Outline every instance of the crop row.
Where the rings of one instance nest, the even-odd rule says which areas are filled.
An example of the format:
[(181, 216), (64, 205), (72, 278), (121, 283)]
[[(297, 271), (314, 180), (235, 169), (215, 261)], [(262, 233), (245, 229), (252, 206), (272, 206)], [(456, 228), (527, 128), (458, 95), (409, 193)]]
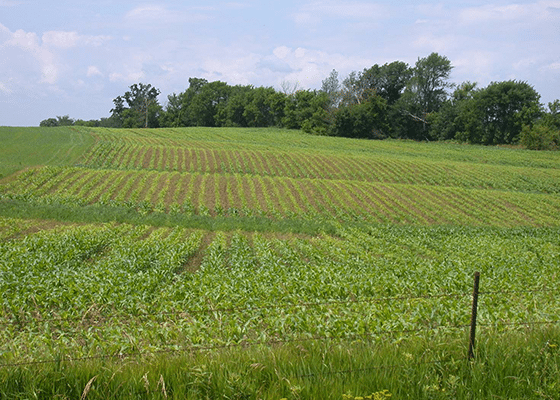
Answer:
[(59, 168), (48, 167), (27, 172), (4, 188), (9, 195), (40, 197), (65, 197), (87, 204), (110, 201), (139, 203), (144, 201), (161, 212), (169, 212), (186, 205), (192, 212), (204, 215), (218, 215), (242, 213), (268, 214), (279, 218), (288, 217), (314, 218), (321, 215), (325, 217), (339, 217), (349, 214), (372, 222), (391, 223), (408, 223), (425, 225), (444, 224), (506, 226), (524, 225), (537, 226), (558, 225), (560, 212), (560, 198), (551, 195), (414, 185), (385, 184), (355, 181), (312, 179), (297, 179), (278, 177), (231, 174), (197, 174), (153, 171), (96, 170), (80, 168)]
[(401, 160), (392, 158), (315, 154), (300, 151), (286, 152), (281, 151), (204, 149), (194, 147), (160, 146), (144, 146), (123, 142), (100, 141), (85, 155), (82, 165), (95, 168), (138, 169), (200, 173), (231, 173), (295, 178), (352, 180), (377, 182), (415, 184), (524, 191), (548, 193), (560, 193), (560, 169), (516, 168), (493, 165)]
[(208, 149), (220, 149), (261, 151), (274, 149), (283, 152), (312, 152), (316, 154), (330, 155), (335, 153), (353, 156), (362, 155), (371, 158), (387, 158), (414, 161), (446, 161), (473, 164), (495, 165), (553, 169), (560, 169), (560, 161), (553, 152), (534, 152), (501, 148), (458, 145), (447, 143), (426, 143), (399, 141), (369, 141), (309, 135), (297, 131), (277, 129), (202, 128), (143, 129), (108, 129), (98, 128), (88, 130), (99, 142), (108, 142), (115, 146), (125, 143), (132, 146), (147, 147), (157, 146)]
[(211, 234), (177, 228), (112, 225), (63, 227), (0, 243), (0, 289), (4, 294), (0, 302), (0, 359), (5, 362), (40, 356), (70, 353), (79, 356), (172, 348), (176, 346), (224, 344), (279, 339), (365, 335), (380, 332), (451, 327), (468, 324), (470, 287), (474, 270), (481, 270), (485, 292), (504, 292), (481, 298), (481, 324), (545, 320), (557, 314), (560, 300), (555, 295), (560, 288), (557, 279), (549, 279), (558, 272), (558, 229), (419, 228), (405, 227), (339, 228), (338, 236), (271, 238), (260, 234), (224, 233)]

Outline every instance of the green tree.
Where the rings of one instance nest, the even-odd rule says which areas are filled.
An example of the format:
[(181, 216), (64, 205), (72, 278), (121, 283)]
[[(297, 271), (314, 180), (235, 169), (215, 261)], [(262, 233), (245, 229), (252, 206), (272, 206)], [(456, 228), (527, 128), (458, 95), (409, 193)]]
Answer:
[[(198, 86), (199, 81), (195, 81), (194, 94), (192, 98), (189, 92), (185, 99), (190, 101), (187, 106), (189, 118), (195, 126), (217, 126), (216, 116), (221, 108), (225, 107), (230, 93), (230, 86), (226, 82), (216, 81), (202, 84), (201, 86)], [(183, 107), (187, 104), (183, 102)], [(187, 92), (191, 90), (190, 86)]]
[(448, 100), (442, 106), (438, 112), (433, 113), (430, 117), (430, 127), (432, 132), (431, 136), (440, 140), (448, 140), (457, 138), (457, 135), (462, 136), (473, 137), (481, 135), (481, 121), (475, 100), (477, 92), (477, 84), (472, 82), (467, 81), (459, 85)]
[(328, 105), (328, 110), (333, 110), (337, 108), (340, 102), (341, 98), (341, 85), (338, 77), (338, 73), (334, 68), (328, 77), (322, 81), (321, 91), (327, 95), (329, 100)]
[(405, 91), (395, 103), (395, 109), (398, 113), (394, 113), (395, 128), (398, 132), (398, 136), (413, 139), (433, 139), (429, 128), (430, 120), (430, 114), (439, 111), (447, 99), (447, 90), (453, 86), (448, 80), (453, 67), (448, 58), (432, 52), (428, 57), (418, 59), (413, 69)]
[(58, 120), (55, 118), (47, 118), (49, 119), (42, 120), (39, 125), (42, 127), (54, 127), (59, 126), (58, 124)]
[(56, 119), (57, 117), (58, 126), (73, 126), (75, 122), (76, 121), (68, 116), (70, 115), (66, 115), (62, 116), (57, 116)]
[(131, 85), (129, 90), (123, 96), (119, 96), (113, 100), (114, 106), (111, 110), (112, 116), (119, 119), (123, 127), (135, 128), (142, 127), (157, 127), (159, 123), (158, 119), (162, 109), (158, 102), (157, 98), (160, 93), (159, 89), (151, 86), (151, 84), (144, 85), (143, 83)]
[(533, 150), (560, 150), (560, 100), (556, 100), (553, 102), (548, 102), (548, 111), (543, 113), (541, 118), (533, 125), (524, 125), (520, 134), (520, 143), (527, 148)]
[(391, 63), (380, 66), (376, 64), (362, 72), (360, 78), (362, 82), (361, 86), (369, 90), (369, 93), (373, 93), (378, 96), (385, 99), (389, 106), (393, 105), (401, 96), (412, 75), (412, 71), (406, 63), (400, 61), (396, 61)]
[(369, 97), (368, 101), (358, 104), (343, 106), (338, 109), (335, 116), (334, 126), (332, 128), (332, 135), (339, 136), (357, 138), (380, 139), (385, 138), (388, 129), (387, 118), (387, 101), (379, 96)]
[(74, 122), (74, 125), (79, 126), (93, 127), (97, 127), (100, 126), (100, 121), (98, 120), (90, 120), (86, 121), (81, 119), (79, 119)]
[(249, 97), (254, 88), (251, 86), (244, 86), (238, 85), (231, 88), (230, 95), (226, 104), (218, 110), (215, 118), (217, 125), (221, 126), (236, 127), (247, 127), (248, 124), (245, 113), (245, 108), (250, 100)]
[(307, 123), (306, 130), (311, 131), (320, 126), (320, 115), (326, 114), (326, 110), (330, 101), (328, 94), (322, 91), (310, 90), (299, 90), (294, 94), (286, 98), (285, 105), (284, 116), (282, 120), (282, 126), (289, 129), (301, 129), (306, 121), (314, 119), (315, 123)]
[(531, 150), (558, 150), (560, 147), (560, 130), (552, 128), (552, 127), (544, 123), (538, 123), (533, 126), (524, 125), (520, 134), (520, 144)]
[(284, 111), (286, 98), (286, 94), (277, 92), (271, 87), (261, 87), (251, 90), (247, 95), (247, 102), (243, 114), (248, 126), (255, 127), (275, 126), (279, 125), (284, 115)]
[(556, 130), (560, 130), (560, 100), (556, 100), (548, 103), (548, 112), (544, 113), (543, 118), (543, 123), (548, 126)]
[(477, 108), (481, 116), (482, 131), (481, 144), (505, 144), (514, 143), (518, 141), (523, 125), (532, 125), (543, 113), (539, 102), (540, 96), (528, 83), (515, 81), (493, 82), (475, 96)]

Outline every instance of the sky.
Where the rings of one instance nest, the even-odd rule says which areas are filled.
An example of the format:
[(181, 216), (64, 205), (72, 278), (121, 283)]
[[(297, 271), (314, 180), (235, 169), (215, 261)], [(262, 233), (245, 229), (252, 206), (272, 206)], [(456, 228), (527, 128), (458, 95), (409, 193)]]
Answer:
[(165, 107), (168, 95), (188, 89), (188, 78), (195, 77), (236, 85), (271, 86), (280, 91), (284, 83), (304, 89), (318, 89), (334, 68), (342, 79), (351, 72), (395, 61), (403, 61), (413, 66), (417, 60), (435, 52), (448, 58), (453, 66), (450, 81), (457, 84), (466, 81), (476, 82), (483, 88), (491, 82), (514, 80), (529, 82), (540, 95), (543, 105), (560, 98), (560, 0), (528, 1), (448, 1), (284, 0), (280, 1), (248, 0), (227, 1), (131, 0), (0, 0), (0, 126), (36, 126), (44, 119), (63, 115), (86, 120), (108, 117), (115, 97), (124, 94), (133, 83), (151, 84), (162, 91), (158, 101)]

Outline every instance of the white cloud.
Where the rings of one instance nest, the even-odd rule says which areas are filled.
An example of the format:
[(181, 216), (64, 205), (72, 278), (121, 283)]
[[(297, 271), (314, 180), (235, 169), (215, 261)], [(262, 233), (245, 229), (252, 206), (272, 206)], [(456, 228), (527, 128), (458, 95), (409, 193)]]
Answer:
[(4, 41), (4, 45), (13, 48), (18, 49), (31, 55), (37, 60), (40, 67), (41, 78), (39, 82), (53, 84), (56, 82), (58, 75), (58, 69), (55, 62), (55, 57), (53, 53), (41, 46), (37, 34), (33, 32), (26, 32), (20, 29), (12, 33), (3, 29), (4, 34), (8, 36), (8, 40)]
[(48, 46), (66, 49), (74, 47), (79, 43), (80, 37), (77, 32), (55, 31), (47, 31), (42, 36), (42, 43)]
[[(41, 38), (34, 32), (27, 32), (21, 29), (12, 32), (7, 28), (0, 24), (0, 46), (4, 47), (3, 53), (10, 55), (5, 58), (5, 63), (20, 76), (19, 81), (30, 80), (30, 73), (34, 73), (38, 77), (37, 82), (53, 85), (58, 82), (61, 71), (67, 68), (68, 63), (64, 61), (64, 54), (59, 54), (61, 50), (66, 50), (80, 46), (98, 46), (111, 38), (107, 36), (94, 36), (80, 35), (74, 31), (48, 31), (42, 34)], [(19, 59), (22, 53), (27, 54), (35, 59), (36, 63), (29, 63), (22, 65), (23, 70), (19, 71), (13, 62), (9, 61)]]
[(58, 68), (53, 63), (47, 62), (43, 65), (42, 70), (42, 75), (41, 82), (51, 84), (55, 84), (58, 78)]
[(100, 46), (107, 41), (111, 40), (111, 36), (100, 35), (96, 36), (80, 35), (74, 31), (47, 31), (42, 36), (42, 43), (50, 47), (55, 48), (67, 49), (78, 46), (92, 46), (96, 47)]
[(315, 1), (301, 5), (297, 11), (291, 15), (293, 19), (298, 25), (314, 30), (326, 19), (350, 20), (354, 22), (359, 21), (365, 21), (369, 24), (388, 18), (391, 13), (390, 8), (382, 4), (362, 1), (340, 1), (329, 0), (325, 1)]
[(89, 66), (86, 73), (87, 77), (99, 76), (103, 76), (102, 72), (100, 71), (98, 67), (94, 66)]
[(33, 51), (39, 48), (39, 40), (37, 34), (33, 32), (26, 32), (20, 29), (11, 34), (11, 39), (6, 42), (6, 44), (17, 47), (27, 50)]
[(285, 46), (281, 46), (276, 48), (273, 50), (273, 53), (277, 58), (282, 59), (286, 58), (290, 53), (291, 51), (291, 49)]
[(560, 60), (559, 62), (555, 62), (545, 65), (542, 66), (539, 70), (542, 72), (551, 71), (560, 73)]
[(321, 83), (329, 74), (333, 69), (337, 69), (341, 73), (341, 77), (353, 70), (360, 69), (367, 66), (372, 65), (372, 60), (359, 57), (347, 56), (343, 54), (327, 52), (318, 50), (299, 47), (294, 50), (286, 46), (281, 46), (274, 49), (272, 53), (275, 58), (285, 64), (287, 68), (283, 70), (278, 69), (276, 74), (270, 78), (275, 80), (277, 85), (284, 81), (298, 83), (300, 87), (304, 87), (308, 88), (319, 87)]
[(13, 91), (7, 86), (4, 83), (0, 82), (0, 93), (8, 94), (8, 95), (12, 93)]
[(378, 3), (354, 1), (330, 1), (317, 1), (303, 5), (300, 10), (300, 13), (311, 15), (320, 15), (339, 18), (358, 19), (379, 19), (387, 17), (389, 14), (389, 9), (385, 6)]
[(496, 23), (520, 23), (532, 21), (551, 21), (558, 20), (560, 16), (558, 12), (560, 5), (560, 1), (540, 1), (536, 2), (523, 4), (512, 4), (500, 6), (491, 4), (478, 7), (472, 7), (461, 10), (458, 16), (459, 22), (466, 25)]
[(415, 47), (424, 51), (424, 49), (428, 49), (429, 52), (437, 52), (441, 54), (447, 54), (450, 50), (454, 50), (461, 42), (457, 36), (451, 35), (440, 35), (429, 33), (422, 35), (415, 39), (412, 43)]
[(123, 73), (115, 72), (111, 73), (109, 76), (110, 81), (113, 82), (120, 82), (118, 81), (129, 83), (136, 82), (140, 80), (144, 77), (144, 73), (141, 71), (128, 71)]
[(125, 14), (125, 21), (130, 24), (139, 29), (152, 28), (156, 25), (160, 26), (163, 24), (167, 25), (170, 24), (183, 23), (204, 20), (208, 19), (208, 16), (202, 13), (171, 10), (164, 6), (157, 4), (151, 5), (143, 5), (135, 8)]
[(0, 0), (0, 6), (10, 7), (13, 6), (17, 6), (25, 3), (24, 1), (6, 0)]

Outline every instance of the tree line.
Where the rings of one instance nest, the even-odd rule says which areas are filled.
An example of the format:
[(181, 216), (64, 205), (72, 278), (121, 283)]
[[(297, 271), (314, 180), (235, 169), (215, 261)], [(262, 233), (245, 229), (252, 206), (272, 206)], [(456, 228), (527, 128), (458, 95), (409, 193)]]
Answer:
[(335, 69), (323, 81), (320, 90), (298, 89), (287, 84), (279, 91), (271, 87), (255, 87), (251, 85), (232, 86), (220, 81), (211, 82), (201, 78), (189, 78), (189, 87), (184, 92), (169, 94), (165, 108), (158, 103), (159, 89), (143, 83), (133, 84), (125, 94), (114, 98), (110, 117), (92, 121), (73, 120), (66, 116), (48, 119), (41, 122), (40, 126), (79, 125), (123, 128), (204, 126), (213, 127), (278, 127), (301, 130), (314, 134), (373, 139), (396, 138), (419, 140), (452, 140), (484, 145), (520, 144), (533, 149), (557, 149), (560, 145), (560, 99), (550, 103), (546, 109), (540, 102), (540, 95), (526, 82), (512, 80), (492, 83), (482, 89), (473, 81), (455, 85), (448, 80), (453, 67), (447, 57), (433, 53), (411, 66), (401, 60), (352, 72), (341, 81)]

